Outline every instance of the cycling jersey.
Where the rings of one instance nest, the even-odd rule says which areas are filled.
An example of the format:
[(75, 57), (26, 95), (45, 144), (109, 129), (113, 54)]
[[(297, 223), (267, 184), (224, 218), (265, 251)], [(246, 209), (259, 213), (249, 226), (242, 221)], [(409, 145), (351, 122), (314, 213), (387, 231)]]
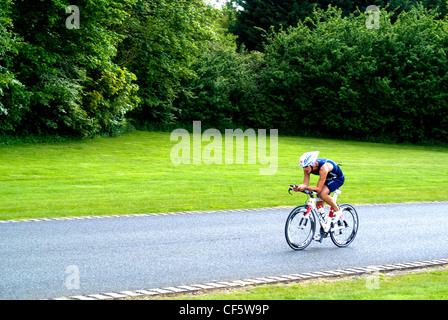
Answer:
[(320, 169), (324, 164), (329, 163), (333, 165), (333, 168), (327, 175), (326, 181), (330, 181), (337, 178), (343, 177), (344, 175), (342, 171), (338, 165), (333, 161), (329, 159), (325, 159), (319, 158), (315, 160), (318, 164), (318, 168), (316, 171), (312, 171), (311, 173), (316, 175), (320, 175), (319, 174)]
[(315, 161), (318, 163), (318, 167), (317, 171), (313, 171), (310, 173), (317, 175), (319, 175), (320, 168), (321, 168), (323, 164), (330, 163), (333, 165), (333, 169), (327, 174), (326, 180), (324, 185), (325, 185), (329, 188), (330, 192), (332, 192), (340, 187), (345, 182), (345, 178), (343, 173), (339, 166), (333, 161), (328, 159), (325, 159), (319, 158)]

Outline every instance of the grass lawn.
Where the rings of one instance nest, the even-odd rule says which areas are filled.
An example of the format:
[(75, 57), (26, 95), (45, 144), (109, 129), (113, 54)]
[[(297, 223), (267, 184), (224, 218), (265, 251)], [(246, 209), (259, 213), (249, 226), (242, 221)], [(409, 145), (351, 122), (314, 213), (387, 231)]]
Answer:
[[(209, 293), (194, 295), (184, 295), (176, 297), (174, 299), (203, 300), (448, 300), (448, 267), (442, 269), (424, 272), (401, 274), (400, 275), (380, 274), (377, 282), (373, 282), (372, 276), (358, 277), (354, 279), (327, 279), (315, 281), (308, 281), (297, 283), (281, 285), (271, 285), (251, 287), (240, 289), (235, 289), (228, 292), (223, 292)], [(173, 297), (168, 297), (168, 299), (173, 299)]]
[[(301, 183), (304, 174), (298, 166), (298, 157), (306, 151), (320, 150), (320, 156), (330, 158), (342, 165), (347, 181), (342, 188), (341, 203), (382, 203), (448, 200), (448, 148), (394, 145), (292, 137), (278, 137), (278, 169), (274, 175), (259, 175), (259, 169), (270, 166), (261, 164), (232, 164), (173, 164), (170, 158), (171, 149), (177, 145), (177, 141), (170, 141), (170, 133), (134, 131), (112, 138), (97, 138), (90, 140), (67, 142), (0, 146), (0, 220), (11, 219), (164, 212), (281, 206), (292, 206), (304, 203), (306, 196), (302, 194), (288, 195), (287, 188), (290, 183)], [(203, 142), (202, 147), (208, 146), (208, 142)]]

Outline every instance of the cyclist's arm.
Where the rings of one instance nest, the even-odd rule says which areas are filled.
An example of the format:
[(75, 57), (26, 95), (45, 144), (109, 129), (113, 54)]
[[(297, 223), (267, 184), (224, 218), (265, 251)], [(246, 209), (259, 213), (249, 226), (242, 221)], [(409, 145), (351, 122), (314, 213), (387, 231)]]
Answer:
[(320, 168), (319, 173), (319, 179), (316, 187), (310, 187), (309, 190), (319, 193), (321, 192), (327, 177), (329, 171), (330, 172), (333, 168), (333, 167), (330, 163), (326, 163)]
[(304, 178), (303, 183), (295, 188), (292, 189), (297, 192), (297, 191), (301, 191), (305, 190), (305, 188), (309, 186), (310, 178), (310, 174), (305, 172), (304, 173)]
[(305, 173), (304, 171), (304, 179), (302, 185), (306, 186), (305, 187), (309, 186), (310, 179), (310, 175), (309, 173)]

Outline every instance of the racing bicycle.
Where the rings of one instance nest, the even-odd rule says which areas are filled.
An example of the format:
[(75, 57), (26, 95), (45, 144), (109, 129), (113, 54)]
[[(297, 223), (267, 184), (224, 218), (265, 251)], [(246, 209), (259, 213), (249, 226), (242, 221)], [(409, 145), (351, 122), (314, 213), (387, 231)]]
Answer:
[[(332, 221), (333, 212), (332, 208), (328, 213), (320, 213), (317, 209), (316, 202), (321, 200), (314, 191), (304, 190), (303, 192), (309, 196), (307, 204), (296, 207), (290, 213), (286, 221), (285, 230), (286, 241), (291, 248), (295, 250), (302, 250), (309, 246), (313, 239), (317, 240), (321, 243), (329, 235), (334, 244), (339, 247), (346, 247), (352, 243), (357, 234), (359, 223), (357, 211), (351, 204), (343, 204), (339, 206), (343, 211), (341, 218), (336, 221)], [(334, 191), (332, 198), (337, 204), (337, 196), (342, 193), (339, 189)], [(291, 185), (288, 191), (291, 195), (292, 188), (296, 185)], [(320, 233), (314, 238), (316, 232)]]

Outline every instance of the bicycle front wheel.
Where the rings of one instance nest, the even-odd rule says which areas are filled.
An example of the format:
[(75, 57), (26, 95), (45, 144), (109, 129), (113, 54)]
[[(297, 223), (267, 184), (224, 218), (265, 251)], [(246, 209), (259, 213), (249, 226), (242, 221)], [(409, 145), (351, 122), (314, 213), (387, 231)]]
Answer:
[(336, 224), (332, 229), (330, 233), (331, 238), (334, 244), (339, 247), (345, 247), (352, 243), (355, 238), (358, 231), (359, 222), (358, 219), (358, 215), (355, 208), (348, 204), (344, 204), (339, 207), (342, 209), (343, 219), (339, 220)]
[(307, 211), (307, 205), (302, 205), (292, 210), (287, 219), (285, 227), (285, 234), (286, 240), (288, 244), (292, 249), (297, 250), (302, 250), (306, 248), (311, 242), (313, 238), (315, 230), (315, 223), (316, 223), (314, 214), (311, 212), (306, 218), (304, 215)]

